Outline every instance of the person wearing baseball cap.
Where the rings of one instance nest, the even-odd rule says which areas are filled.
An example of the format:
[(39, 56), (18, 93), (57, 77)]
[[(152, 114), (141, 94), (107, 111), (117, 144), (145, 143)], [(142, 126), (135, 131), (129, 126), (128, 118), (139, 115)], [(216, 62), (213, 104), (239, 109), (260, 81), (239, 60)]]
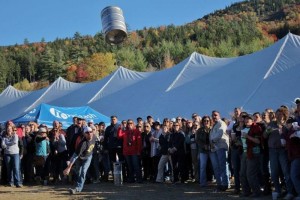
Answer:
[(84, 136), (83, 138), (75, 150), (75, 151), (71, 158), (67, 167), (64, 171), (64, 175), (68, 175), (70, 171), (76, 160), (78, 160), (77, 164), (79, 165), (77, 169), (78, 169), (78, 173), (77, 171), (78, 176), (76, 184), (76, 188), (72, 189), (71, 187), (69, 190), (70, 194), (75, 194), (82, 191), (82, 189), (83, 189), (87, 171), (90, 165), (92, 158), (93, 150), (95, 145), (96, 137), (91, 127), (85, 127), (84, 130)]

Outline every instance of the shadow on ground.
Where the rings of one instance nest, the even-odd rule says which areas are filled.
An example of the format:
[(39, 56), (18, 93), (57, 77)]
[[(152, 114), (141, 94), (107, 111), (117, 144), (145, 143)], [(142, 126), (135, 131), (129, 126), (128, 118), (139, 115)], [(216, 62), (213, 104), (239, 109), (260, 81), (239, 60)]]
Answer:
[[(37, 199), (41, 200), (52, 199), (60, 199), (58, 200), (73, 199), (79, 200), (82, 199), (99, 199), (120, 200), (124, 199), (137, 200), (143, 199), (144, 200), (155, 200), (160, 199), (169, 200), (182, 199), (187, 200), (200, 199), (211, 200), (220, 199), (224, 200), (231, 199), (244, 199), (246, 198), (241, 198), (237, 195), (232, 195), (233, 190), (229, 189), (228, 191), (215, 193), (214, 191), (215, 187), (211, 186), (204, 188), (200, 188), (199, 184), (194, 183), (178, 184), (173, 185), (168, 183), (164, 184), (145, 183), (143, 184), (124, 184), (121, 186), (116, 186), (112, 183), (101, 183), (97, 184), (89, 184), (85, 185), (84, 191), (74, 195), (70, 195), (67, 188), (74, 187), (70, 185), (48, 186), (25, 186), (21, 188), (8, 187), (0, 186), (0, 199), (11, 200), (33, 200)], [(270, 199), (270, 196), (258, 198), (261, 199)]]

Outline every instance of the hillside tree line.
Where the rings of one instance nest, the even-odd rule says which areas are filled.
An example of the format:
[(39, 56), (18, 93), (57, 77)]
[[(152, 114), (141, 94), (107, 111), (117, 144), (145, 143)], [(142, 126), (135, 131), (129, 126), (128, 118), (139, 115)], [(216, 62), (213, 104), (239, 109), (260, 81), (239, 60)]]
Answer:
[(42, 88), (52, 83), (59, 77), (75, 82), (88, 82), (98, 80), (106, 76), (121, 66), (137, 71), (149, 71), (162, 70), (176, 65), (194, 52), (214, 57), (233, 57), (249, 54), (267, 47), (290, 32), (300, 35), (300, 0), (250, 0), (233, 4), (225, 9), (217, 11), (193, 22), (180, 26), (173, 25), (145, 28), (141, 30), (130, 32), (126, 41), (119, 45), (112, 46), (106, 43), (102, 33), (98, 33), (94, 36), (83, 36), (77, 31), (72, 38), (57, 39), (46, 43), (43, 38), (41, 42), (33, 43), (25, 39), (23, 45), (0, 47), (0, 92), (10, 85), (22, 90), (30, 90)]

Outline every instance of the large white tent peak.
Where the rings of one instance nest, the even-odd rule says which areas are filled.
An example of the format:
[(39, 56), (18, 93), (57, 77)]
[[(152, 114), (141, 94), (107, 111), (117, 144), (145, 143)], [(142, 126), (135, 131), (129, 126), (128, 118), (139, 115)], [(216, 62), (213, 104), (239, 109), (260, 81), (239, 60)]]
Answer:
[(195, 52), (181, 62), (171, 68), (154, 72), (138, 72), (130, 70), (121, 66), (108, 76), (100, 80), (89, 83), (75, 83), (67, 81), (60, 77), (48, 87), (36, 91), (26, 92), (19, 91), (11, 86), (7, 87), (0, 95), (0, 121), (16, 118), (31, 109), (43, 103), (59, 106), (71, 107), (88, 105), (108, 116), (117, 115), (121, 119), (135, 118), (139, 116), (144, 117), (151, 114), (155, 118), (174, 117), (179, 115), (189, 118), (194, 111), (201, 115), (208, 114), (213, 110), (219, 110), (223, 116), (229, 116), (234, 107), (241, 107), (250, 112), (262, 111), (268, 107), (275, 109), (281, 105), (293, 106), (294, 99), (300, 96), (299, 82), (300, 78), (300, 37), (289, 33), (283, 38), (267, 48), (251, 54), (232, 58), (218, 58), (202, 55)]
[(0, 94), (0, 107), (6, 106), (8, 104), (14, 101), (27, 95), (28, 95), (29, 92), (17, 90), (17, 89), (10, 85)]

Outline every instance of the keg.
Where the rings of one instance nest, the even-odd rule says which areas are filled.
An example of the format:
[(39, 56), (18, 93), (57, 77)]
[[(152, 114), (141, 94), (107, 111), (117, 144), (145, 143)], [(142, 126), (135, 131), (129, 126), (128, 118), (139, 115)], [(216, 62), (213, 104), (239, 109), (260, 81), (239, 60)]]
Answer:
[(114, 181), (114, 185), (119, 186), (121, 186), (123, 184), (122, 169), (122, 163), (120, 162), (114, 162), (113, 165), (113, 173)]
[(122, 42), (126, 39), (127, 35), (127, 30), (122, 10), (118, 7), (114, 6), (109, 6), (104, 8), (101, 12), (102, 29), (105, 36), (105, 39), (107, 43), (112, 44), (118, 44)]

